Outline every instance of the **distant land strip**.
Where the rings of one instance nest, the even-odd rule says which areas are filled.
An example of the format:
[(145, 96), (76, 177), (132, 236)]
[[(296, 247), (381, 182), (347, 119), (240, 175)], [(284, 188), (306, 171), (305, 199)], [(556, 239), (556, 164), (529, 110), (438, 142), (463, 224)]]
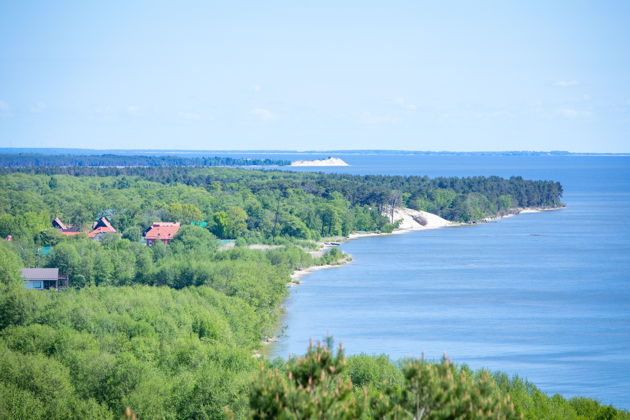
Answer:
[(25, 153), (17, 153), (15, 154), (0, 154), (0, 167), (11, 168), (40, 167), (166, 167), (170, 166), (187, 167), (230, 166), (283, 166), (290, 165), (292, 161), (281, 159), (259, 159), (224, 157), (215, 156), (209, 157), (158, 156), (128, 155), (124, 156), (112, 154), (92, 155)]

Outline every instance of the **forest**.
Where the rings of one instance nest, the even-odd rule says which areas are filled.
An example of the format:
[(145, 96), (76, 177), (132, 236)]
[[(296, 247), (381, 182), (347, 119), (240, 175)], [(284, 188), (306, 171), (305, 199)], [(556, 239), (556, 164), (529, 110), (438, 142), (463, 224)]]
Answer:
[[(168, 419), (261, 418), (369, 418), (630, 419), (630, 414), (590, 399), (549, 396), (528, 382), (499, 373), (475, 371), (448, 361), (391, 360), (385, 356), (346, 356), (330, 340), (305, 348), (306, 354), (286, 360), (265, 361), (261, 356), (262, 340), (274, 334), (292, 271), (314, 265), (332, 263), (344, 257), (337, 249), (319, 257), (311, 252), (322, 238), (340, 238), (354, 231), (391, 231), (396, 225), (381, 213), (387, 205), (401, 205), (431, 211), (451, 220), (474, 221), (527, 206), (561, 206), (561, 185), (551, 181), (527, 181), (520, 178), (444, 178), (356, 176), (217, 168), (154, 167), (146, 168), (36, 167), (4, 168), (0, 180), (0, 237), (12, 239), (0, 241), (0, 419), (108, 419), (125, 418)], [(70, 277), (69, 289), (42, 291), (24, 289), (20, 272), (22, 267), (54, 267)], [(95, 240), (84, 234), (64, 235), (50, 224), (55, 216), (80, 230), (87, 230), (97, 218), (107, 217), (116, 231)], [(168, 244), (158, 241), (150, 248), (143, 243), (143, 233), (156, 221), (181, 222), (181, 228)], [(252, 249), (249, 244), (269, 244), (264, 249)], [(232, 240), (233, 248), (223, 247), (220, 241)]]
[[(488, 217), (504, 214), (515, 208), (561, 206), (562, 186), (556, 181), (533, 181), (515, 177), (507, 179), (496, 177), (470, 177), (466, 178), (448, 177), (435, 178), (412, 176), (394, 176), (327, 174), (319, 173), (297, 173), (286, 171), (252, 170), (225, 168), (145, 167), (103, 168), (89, 167), (48, 167), (8, 168), (0, 168), (0, 175), (4, 175), (9, 189), (12, 183), (21, 180), (37, 180), (37, 191), (43, 196), (57, 193), (52, 189), (63, 179), (66, 190), (70, 189), (69, 178), (59, 175), (70, 175), (77, 187), (91, 185), (90, 192), (95, 193), (94, 188), (101, 189), (102, 194), (114, 189), (117, 195), (124, 195), (142, 188), (151, 188), (143, 196), (154, 194), (158, 184), (164, 186), (177, 186), (179, 190), (189, 192), (184, 186), (195, 187), (206, 192), (206, 208), (209, 197), (219, 201), (239, 202), (239, 196), (255, 197), (265, 209), (274, 211), (280, 217), (280, 213), (291, 213), (307, 224), (313, 219), (305, 214), (314, 208), (305, 206), (302, 200), (328, 203), (346, 201), (345, 205), (354, 211), (358, 209), (372, 210), (379, 214), (387, 205), (404, 206), (437, 214), (448, 220), (466, 222), (478, 221)], [(360, 224), (355, 230), (373, 230)], [(98, 207), (93, 206), (85, 212), (98, 212)], [(39, 177), (21, 177), (17, 174), (40, 175)], [(51, 183), (48, 190), (43, 187), (47, 182)], [(190, 203), (203, 210), (197, 202)], [(271, 202), (279, 205), (275, 211)]]
[(169, 155), (155, 155), (151, 156), (133, 155), (119, 155), (111, 154), (93, 155), (59, 154), (17, 153), (0, 153), (0, 167), (45, 167), (49, 166), (70, 167), (132, 167), (136, 166), (143, 167), (150, 167), (179, 166), (186, 167), (209, 166), (277, 166), (290, 165), (291, 161), (279, 159), (254, 159), (223, 157), (192, 157)]

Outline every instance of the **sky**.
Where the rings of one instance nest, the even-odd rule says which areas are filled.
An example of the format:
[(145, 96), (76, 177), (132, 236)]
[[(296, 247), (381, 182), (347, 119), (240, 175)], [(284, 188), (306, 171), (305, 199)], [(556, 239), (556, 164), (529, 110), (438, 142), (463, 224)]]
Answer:
[(630, 1), (418, 1), (176, 1), (0, 1), (0, 147), (58, 147), (106, 149), (297, 150), (378, 149), (449, 151), (561, 150), (576, 152), (630, 152)]

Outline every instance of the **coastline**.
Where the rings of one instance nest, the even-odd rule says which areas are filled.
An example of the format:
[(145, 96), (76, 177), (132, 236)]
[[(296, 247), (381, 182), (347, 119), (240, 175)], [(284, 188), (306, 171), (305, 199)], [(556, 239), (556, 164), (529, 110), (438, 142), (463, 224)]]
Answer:
[(315, 271), (334, 268), (341, 267), (347, 264), (352, 261), (351, 255), (345, 254), (349, 256), (341, 260), (335, 264), (329, 264), (309, 267), (302, 269), (295, 270), (290, 276), (291, 281), (287, 284), (290, 288), (299, 284), (299, 279), (305, 275)]
[(500, 220), (506, 218), (516, 216), (522, 214), (540, 213), (543, 212), (553, 211), (565, 209), (568, 206), (564, 205), (559, 207), (534, 207), (516, 208), (510, 209), (510, 211), (503, 215), (482, 219), (482, 221), (478, 223), (467, 223), (473, 225), (475, 224), (486, 223)]
[[(338, 243), (344, 243), (351, 240), (368, 237), (396, 235), (425, 230), (431, 230), (451, 227), (470, 226), (497, 221), (506, 218), (521, 214), (536, 213), (559, 210), (566, 208), (566, 206), (560, 207), (534, 207), (510, 209), (510, 212), (499, 216), (483, 219), (479, 222), (468, 223), (448, 221), (436, 215), (430, 213), (409, 209), (400, 209), (405, 215), (411, 217), (420, 215), (425, 218), (426, 224), (423, 225), (419, 223), (403, 225), (406, 227), (396, 229), (390, 233), (376, 232), (354, 232), (348, 235), (348, 237), (339, 239)], [(313, 272), (328, 269), (342, 267), (346, 265), (352, 261), (352, 256), (346, 253), (346, 257), (334, 264), (330, 264), (318, 266), (313, 266), (293, 271), (290, 276), (290, 280), (287, 284), (288, 288), (298, 286), (302, 277)], [(261, 348), (255, 352), (253, 356), (259, 358), (266, 354), (270, 344), (278, 341), (280, 333), (277, 333), (269, 337), (264, 338), (261, 342)], [(320, 250), (328, 246), (323, 242), (319, 242)], [(275, 330), (280, 331), (281, 325)]]

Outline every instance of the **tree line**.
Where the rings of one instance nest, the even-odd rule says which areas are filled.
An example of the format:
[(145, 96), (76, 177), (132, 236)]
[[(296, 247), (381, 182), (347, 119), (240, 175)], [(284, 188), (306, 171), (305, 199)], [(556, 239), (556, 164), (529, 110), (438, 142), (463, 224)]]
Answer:
[[(143, 215), (160, 212), (163, 217), (202, 217), (216, 226), (214, 233), (223, 238), (236, 236), (287, 237), (314, 239), (324, 236), (347, 235), (350, 231), (391, 229), (382, 215), (385, 208), (394, 204), (431, 212), (448, 220), (470, 222), (508, 213), (515, 208), (561, 206), (562, 186), (555, 181), (531, 181), (516, 177), (506, 179), (497, 177), (441, 178), (389, 176), (371, 176), (243, 170), (222, 168), (1, 168), (6, 173), (0, 179), (4, 186), (0, 192), (21, 196), (19, 200), (28, 203), (38, 196), (49, 211), (66, 215), (75, 224), (84, 224), (101, 215), (113, 216), (121, 231), (134, 224), (141, 225)], [(26, 191), (18, 184), (22, 182), (38, 185), (36, 191)], [(195, 194), (176, 201), (173, 192), (180, 195)], [(67, 203), (59, 202), (59, 194), (65, 194)], [(186, 211), (176, 211), (179, 204), (186, 206)], [(69, 185), (80, 191), (72, 196)], [(124, 203), (117, 203), (115, 199), (124, 196)], [(115, 202), (108, 206), (105, 197)], [(0, 208), (0, 214), (12, 211)], [(248, 228), (243, 230), (243, 218)]]
[(203, 157), (191, 157), (171, 155), (161, 156), (121, 155), (109, 154), (93, 155), (57, 154), (18, 153), (14, 154), (0, 154), (0, 167), (10, 167), (14, 168), (25, 167), (173, 167), (234, 166), (279, 166), (290, 165), (290, 161), (282, 159), (258, 159), (211, 156)]

